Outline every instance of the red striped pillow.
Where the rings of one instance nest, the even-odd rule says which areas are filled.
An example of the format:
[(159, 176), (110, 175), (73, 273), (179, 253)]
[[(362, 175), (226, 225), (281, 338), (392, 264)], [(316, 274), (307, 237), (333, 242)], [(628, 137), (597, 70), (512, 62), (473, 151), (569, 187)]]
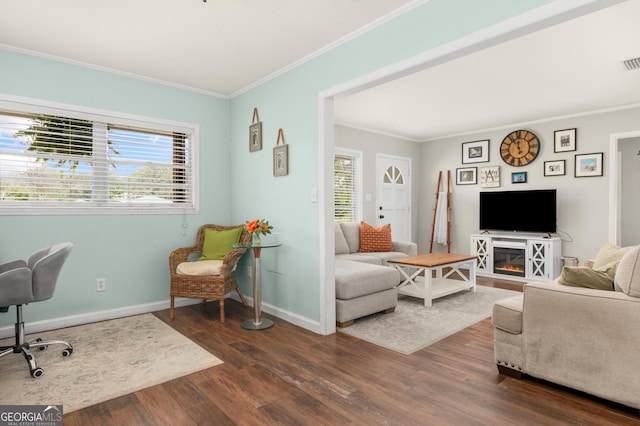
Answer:
[(359, 252), (386, 252), (393, 251), (393, 248), (391, 234), (391, 226), (388, 224), (376, 228), (361, 220), (360, 229), (360, 243)]

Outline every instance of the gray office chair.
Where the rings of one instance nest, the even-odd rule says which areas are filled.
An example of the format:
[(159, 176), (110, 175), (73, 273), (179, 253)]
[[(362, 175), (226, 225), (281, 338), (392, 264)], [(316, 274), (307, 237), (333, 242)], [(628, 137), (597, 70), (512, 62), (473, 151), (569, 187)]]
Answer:
[(27, 261), (21, 260), (0, 264), (0, 312), (8, 312), (9, 306), (16, 305), (17, 317), (15, 328), (15, 345), (0, 348), (0, 357), (13, 353), (23, 354), (29, 366), (32, 377), (40, 377), (43, 373), (43, 369), (38, 367), (34, 357), (29, 350), (34, 347), (43, 350), (53, 344), (61, 344), (66, 346), (62, 353), (63, 356), (70, 356), (74, 350), (68, 342), (57, 340), (43, 341), (40, 337), (25, 343), (24, 326), (22, 315), (22, 305), (51, 299), (53, 295), (58, 277), (64, 263), (74, 246), (70, 243), (62, 243), (36, 251)]

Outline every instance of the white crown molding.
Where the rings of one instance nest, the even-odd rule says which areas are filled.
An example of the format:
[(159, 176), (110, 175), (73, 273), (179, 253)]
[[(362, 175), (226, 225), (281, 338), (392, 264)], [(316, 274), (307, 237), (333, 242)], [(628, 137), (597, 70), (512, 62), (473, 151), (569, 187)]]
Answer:
[(89, 69), (108, 73), (151, 83), (202, 94), (227, 100), (230, 100), (229, 96), (214, 92), (185, 85), (146, 76), (134, 73), (127, 72), (107, 67), (70, 59), (40, 52), (8, 45), (0, 43), (0, 50), (4, 50), (26, 55), (32, 56)]
[(424, 142), (424, 140), (399, 135), (394, 133), (381, 131), (379, 130), (368, 128), (364, 126), (355, 125), (339, 121), (335, 121), (334, 124), (339, 126), (346, 127), (357, 130), (364, 131), (371, 133), (403, 140), (413, 142)]

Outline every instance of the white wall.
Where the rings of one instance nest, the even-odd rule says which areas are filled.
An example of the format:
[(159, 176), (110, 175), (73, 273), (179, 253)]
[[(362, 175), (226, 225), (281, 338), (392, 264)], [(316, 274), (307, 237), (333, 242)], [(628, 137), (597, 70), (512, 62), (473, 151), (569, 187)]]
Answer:
[[(516, 190), (554, 188), (558, 190), (558, 229), (563, 241), (562, 247), (563, 255), (579, 257), (581, 263), (595, 256), (600, 247), (608, 240), (608, 193), (610, 174), (607, 168), (609, 152), (609, 134), (640, 129), (639, 115), (640, 107), (624, 110), (511, 126), (458, 137), (452, 137), (423, 143), (421, 152), (422, 176), (423, 182), (419, 197), (419, 222), (424, 225), (418, 231), (419, 251), (427, 251), (429, 237), (425, 231), (430, 225), (434, 202), (432, 186), (436, 183), (438, 171), (445, 169), (451, 170), (454, 183), (456, 168), (472, 166), (500, 166), (501, 176), (501, 190)], [(469, 253), (469, 234), (478, 232), (478, 192), (485, 189), (478, 185), (452, 186), (452, 252)], [(499, 157), (499, 147), (502, 140), (508, 133), (519, 128), (533, 131), (541, 142), (541, 150), (537, 159), (527, 166), (518, 168), (506, 165)], [(604, 176), (574, 178), (574, 154), (604, 152)], [(490, 138), (490, 156), (488, 162), (462, 165), (461, 160), (461, 143)], [(553, 143), (554, 131), (577, 127), (577, 152), (554, 153)], [(566, 176), (544, 177), (544, 161), (566, 160)], [(525, 184), (510, 184), (511, 172), (527, 171), (529, 181)], [(444, 251), (447, 247), (439, 246), (437, 251)], [(633, 185), (637, 195), (636, 177)]]
[[(377, 208), (376, 199), (376, 154), (384, 154), (412, 158), (412, 196), (411, 215), (412, 227), (411, 231), (412, 241), (416, 241), (418, 229), (418, 205), (420, 194), (420, 187), (423, 181), (420, 164), (420, 144), (399, 138), (366, 131), (340, 125), (336, 125), (335, 130), (336, 147), (353, 149), (363, 152), (363, 220), (372, 224), (376, 223)], [(365, 194), (371, 194), (371, 201), (366, 201)]]
[(628, 138), (619, 141), (619, 150), (621, 154), (621, 167), (622, 175), (620, 192), (621, 196), (621, 245), (626, 246), (640, 244), (640, 191), (639, 187), (640, 183), (640, 154), (640, 138)]

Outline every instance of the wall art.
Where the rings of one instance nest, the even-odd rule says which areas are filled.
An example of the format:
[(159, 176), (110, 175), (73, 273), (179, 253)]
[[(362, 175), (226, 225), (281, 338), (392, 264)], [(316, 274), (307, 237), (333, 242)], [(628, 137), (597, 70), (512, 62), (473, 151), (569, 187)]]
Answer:
[(481, 140), (479, 141), (467, 142), (462, 144), (462, 163), (465, 164), (472, 163), (489, 162), (489, 140)]
[(563, 152), (576, 151), (577, 147), (577, 128), (572, 128), (570, 129), (558, 130), (554, 132), (554, 153)]
[(477, 167), (470, 167), (466, 168), (456, 168), (456, 185), (466, 185), (477, 184)]
[[(281, 127), (278, 132), (276, 147), (273, 148), (273, 176), (284, 176), (288, 174), (288, 146), (285, 142), (283, 130)], [(282, 140), (282, 145), (279, 144)]]
[(574, 171), (575, 177), (586, 177), (603, 176), (603, 152), (598, 153), (582, 154), (575, 154), (575, 162)]
[(500, 166), (490, 166), (488, 167), (482, 167), (480, 170), (480, 181), (482, 187), (500, 187)]
[(566, 174), (565, 168), (566, 162), (565, 160), (557, 160), (555, 161), (548, 161), (544, 162), (544, 176), (562, 176)]
[(262, 149), (262, 124), (259, 118), (258, 109), (254, 107), (253, 114), (252, 123), (249, 127), (249, 151), (251, 152), (258, 151)]

